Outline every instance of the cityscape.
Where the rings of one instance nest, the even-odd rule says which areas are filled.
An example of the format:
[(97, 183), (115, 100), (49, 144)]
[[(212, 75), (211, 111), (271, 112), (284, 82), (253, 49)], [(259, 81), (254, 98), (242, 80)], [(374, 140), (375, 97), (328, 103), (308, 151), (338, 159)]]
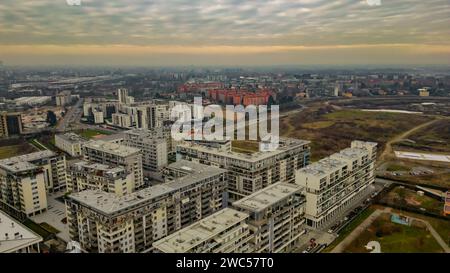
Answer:
[[(0, 253), (68, 254), (97, 253), (143, 253), (150, 255), (185, 253), (290, 254), (300, 257), (325, 253), (450, 253), (450, 7), (448, 1), (320, 1), (170, 1), (7, 1), (0, 6), (0, 87)], [(196, 267), (213, 267), (209, 260)], [(264, 260), (263, 266), (271, 267), (272, 260)], [(184, 261), (179, 267), (192, 267)]]

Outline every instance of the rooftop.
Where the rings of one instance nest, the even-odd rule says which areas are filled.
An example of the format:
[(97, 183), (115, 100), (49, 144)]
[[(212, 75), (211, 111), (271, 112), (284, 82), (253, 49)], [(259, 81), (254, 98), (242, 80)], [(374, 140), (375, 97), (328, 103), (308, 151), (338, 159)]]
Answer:
[(233, 203), (233, 207), (239, 207), (250, 211), (257, 212), (261, 211), (275, 204), (293, 194), (302, 190), (304, 188), (300, 185), (289, 183), (283, 183), (279, 182), (271, 185), (237, 201)]
[(305, 140), (286, 138), (280, 138), (280, 141), (278, 149), (273, 151), (264, 151), (256, 152), (249, 154), (242, 153), (222, 150), (218, 148), (208, 147), (204, 145), (191, 143), (185, 143), (177, 145), (179, 147), (189, 148), (194, 149), (198, 151), (210, 154), (214, 154), (226, 157), (249, 162), (257, 162), (285, 152), (293, 148), (309, 144), (311, 142)]
[(87, 142), (84, 146), (84, 147), (92, 149), (101, 151), (105, 153), (113, 154), (118, 156), (123, 157), (129, 156), (138, 153), (140, 153), (140, 149), (135, 148), (111, 142), (107, 142), (102, 140), (94, 140)]
[(0, 253), (10, 253), (34, 244), (36, 244), (42, 241), (42, 239), (40, 236), (21, 224), (21, 223), (12, 218), (4, 212), (0, 211)]
[(229, 208), (225, 208), (205, 218), (158, 241), (153, 244), (154, 247), (165, 253), (181, 253), (186, 252), (208, 240), (212, 239), (216, 236), (230, 227), (243, 221), (248, 218), (248, 214)]
[(197, 164), (198, 166), (188, 175), (175, 179), (170, 182), (149, 187), (133, 193), (120, 197), (119, 197), (112, 193), (94, 190), (88, 190), (71, 194), (70, 198), (103, 214), (110, 215), (121, 212), (124, 212), (128, 209), (142, 205), (162, 197), (173, 192), (197, 183), (206, 179), (212, 177), (225, 173), (226, 171), (217, 167), (205, 165)]
[(76, 162), (71, 165), (80, 169), (80, 170), (85, 169), (96, 171), (103, 171), (111, 174), (124, 172), (126, 170), (122, 167), (118, 166), (111, 166), (103, 164), (98, 163), (94, 163), (87, 161), (80, 161)]
[(85, 142), (88, 140), (79, 135), (74, 133), (66, 133), (64, 134), (56, 135), (60, 138), (68, 142), (75, 143)]
[(28, 154), (22, 155), (0, 160), (0, 167), (8, 171), (13, 172), (18, 172), (32, 170), (38, 168), (33, 162), (41, 159), (56, 156), (56, 154), (49, 150), (44, 150)]

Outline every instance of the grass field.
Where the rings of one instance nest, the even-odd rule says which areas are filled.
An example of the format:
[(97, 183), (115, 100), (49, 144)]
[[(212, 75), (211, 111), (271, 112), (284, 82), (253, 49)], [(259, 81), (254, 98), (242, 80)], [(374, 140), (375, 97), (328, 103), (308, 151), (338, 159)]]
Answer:
[(35, 150), (37, 149), (26, 142), (22, 142), (21, 144), (5, 146), (1, 146), (0, 149), (0, 159), (8, 158), (11, 157), (25, 154), (33, 152), (37, 151)]
[(390, 222), (390, 214), (385, 213), (379, 217), (365, 230), (345, 249), (345, 252), (358, 253), (364, 253), (368, 252), (364, 246), (370, 241), (378, 241), (381, 246), (381, 251), (385, 253), (441, 253), (443, 250), (432, 236), (426, 229), (426, 226), (422, 223), (414, 221), (411, 226), (406, 226)]
[(404, 141), (397, 143), (394, 147), (399, 150), (426, 152), (436, 153), (443, 154), (450, 154), (450, 119), (443, 119), (421, 130), (416, 132), (407, 138), (410, 141)]
[(385, 143), (394, 137), (420, 124), (431, 120), (431, 118), (423, 115), (415, 115), (399, 113), (370, 112), (348, 109), (340, 109), (322, 103), (310, 106), (301, 112), (282, 118), (280, 122), (280, 133), (284, 136), (304, 139), (312, 141), (311, 145), (312, 153), (312, 161), (316, 161), (349, 146), (351, 141), (357, 139), (369, 141), (374, 141), (379, 143), (378, 151), (383, 150)]
[(384, 195), (383, 200), (389, 204), (400, 205), (404, 205), (410, 207), (419, 208), (423, 208), (432, 213), (441, 214), (444, 204), (444, 203), (435, 199), (425, 195), (423, 196), (418, 195), (416, 191), (407, 188), (397, 187), (390, 192), (385, 196)]
[(29, 219), (26, 219), (23, 223), (25, 226), (29, 228), (33, 231), (41, 236), (44, 240), (48, 239), (48, 237), (52, 235), (52, 232), (50, 232), (42, 227), (42, 226)]
[(335, 248), (338, 244), (342, 241), (357, 227), (375, 211), (376, 210), (371, 207), (369, 207), (360, 214), (354, 219), (344, 228), (343, 228), (339, 234), (339, 237), (328, 246), (325, 248), (323, 252), (328, 252)]
[(77, 132), (77, 133), (83, 137), (90, 139), (94, 138), (98, 136), (105, 135), (110, 135), (111, 133), (106, 131), (90, 129), (84, 129)]
[(237, 152), (247, 153), (251, 153), (258, 152), (259, 150), (259, 142), (255, 141), (250, 141), (238, 140), (234, 140), (236, 141), (232, 141), (232, 151)]

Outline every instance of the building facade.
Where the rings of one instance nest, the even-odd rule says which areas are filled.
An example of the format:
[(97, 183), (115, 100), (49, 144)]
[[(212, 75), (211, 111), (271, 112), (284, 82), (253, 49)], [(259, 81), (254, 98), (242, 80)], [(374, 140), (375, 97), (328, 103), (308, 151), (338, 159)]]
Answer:
[(299, 238), (305, 231), (304, 225), (305, 223), (305, 206), (306, 200), (303, 192), (304, 188), (298, 185), (291, 183), (275, 183), (246, 197), (233, 203), (233, 208), (250, 215), (247, 222), (249, 226), (252, 237), (250, 243), (250, 247), (257, 253), (270, 253), (289, 252), (297, 243)]
[(209, 216), (154, 243), (155, 252), (166, 253), (252, 253), (249, 242), (252, 238), (249, 228), (246, 222), (249, 216), (248, 214), (229, 208), (225, 208)]
[(236, 200), (249, 195), (274, 183), (279, 182), (295, 182), (295, 170), (306, 166), (309, 162), (310, 150), (308, 141), (293, 139), (280, 139), (280, 145), (278, 149), (274, 151), (258, 152), (247, 154), (235, 152), (231, 151), (231, 145), (220, 145), (220, 148), (193, 142), (181, 144), (177, 146), (177, 158), (190, 159), (201, 163), (214, 165), (228, 170), (228, 187), (230, 200)]
[(296, 183), (306, 188), (306, 198), (307, 202), (306, 211), (307, 225), (318, 228), (323, 226), (340, 215), (339, 213), (359, 201), (366, 196), (369, 190), (369, 186), (374, 183), (374, 167), (376, 159), (376, 143), (371, 142), (353, 141), (351, 147), (343, 150), (308, 166), (298, 171), (296, 175)]
[(102, 191), (114, 193), (119, 196), (122, 196), (133, 192), (134, 180), (133, 182), (134, 177), (131, 173), (127, 171), (122, 167), (113, 167), (106, 165), (97, 163), (93, 163), (85, 161), (80, 161), (68, 165), (68, 179), (67, 192), (77, 192), (88, 189), (93, 190), (102, 190)]
[(140, 149), (134, 148), (119, 144), (98, 140), (96, 141), (89, 141), (83, 145), (83, 156), (84, 160), (111, 166), (121, 166), (127, 171), (133, 174), (134, 178), (133, 190), (137, 189), (143, 186), (142, 155)]
[(186, 168), (191, 168), (191, 173), (168, 183), (161, 184), (144, 189), (125, 196), (119, 197), (114, 194), (101, 191), (86, 190), (78, 193), (71, 194), (66, 202), (68, 224), (71, 239), (80, 242), (82, 248), (90, 252), (153, 252), (153, 243), (222, 209), (227, 204), (227, 199), (225, 175), (226, 171), (216, 167), (200, 165), (190, 162), (185, 162)]
[(82, 155), (82, 147), (83, 143), (87, 142), (87, 139), (84, 138), (74, 133), (67, 133), (63, 134), (55, 135), (55, 146), (68, 154), (73, 157), (78, 157)]
[(161, 170), (168, 164), (168, 160), (167, 141), (165, 138), (157, 137), (155, 135), (152, 131), (143, 129), (133, 129), (135, 130), (124, 131), (124, 140), (123, 144), (127, 146), (137, 148), (141, 150), (142, 156), (142, 161), (144, 173), (147, 176), (157, 179), (161, 180)]

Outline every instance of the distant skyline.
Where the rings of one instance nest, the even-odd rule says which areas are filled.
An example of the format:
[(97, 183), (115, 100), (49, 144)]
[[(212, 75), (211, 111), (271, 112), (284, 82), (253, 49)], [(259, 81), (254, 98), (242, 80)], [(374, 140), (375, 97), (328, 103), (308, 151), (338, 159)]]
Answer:
[(65, 0), (3, 0), (0, 4), (0, 58), (6, 65), (77, 65), (178, 66), (201, 65), (212, 66), (325, 65), (398, 65), (425, 64), (450, 65), (450, 2), (446, 0), (400, 0), (392, 1), (382, 0), (379, 6), (375, 0), (277, 0), (273, 1), (203, 0), (81, 0), (81, 6), (69, 6)]

